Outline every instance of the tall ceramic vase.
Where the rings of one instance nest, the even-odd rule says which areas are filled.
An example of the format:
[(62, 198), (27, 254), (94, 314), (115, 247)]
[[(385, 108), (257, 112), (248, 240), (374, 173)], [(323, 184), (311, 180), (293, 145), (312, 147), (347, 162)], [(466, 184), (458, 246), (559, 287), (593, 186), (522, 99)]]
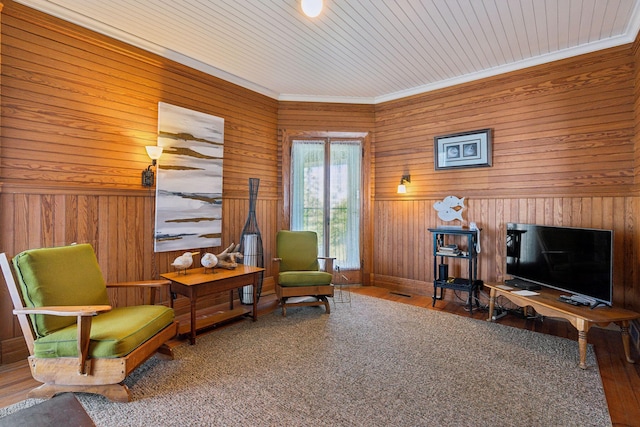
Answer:
[[(242, 264), (260, 267), (264, 267), (263, 246), (261, 235), (257, 222), (255, 209), (260, 180), (257, 178), (249, 178), (249, 211), (248, 216), (241, 234), (239, 252), (243, 254)], [(245, 286), (239, 290), (239, 297), (242, 304), (253, 304), (253, 286)], [(258, 300), (261, 294), (263, 278), (263, 273), (260, 273), (256, 292)]]

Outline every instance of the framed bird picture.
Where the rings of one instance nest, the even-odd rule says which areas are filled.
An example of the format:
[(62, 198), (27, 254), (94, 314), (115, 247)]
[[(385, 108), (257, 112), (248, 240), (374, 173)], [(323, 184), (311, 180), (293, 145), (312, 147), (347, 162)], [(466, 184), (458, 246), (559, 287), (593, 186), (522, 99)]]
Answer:
[(458, 133), (434, 137), (434, 156), (435, 170), (440, 170), (460, 168), (483, 167), (487, 167), (492, 165), (492, 129), (482, 129), (478, 130)]

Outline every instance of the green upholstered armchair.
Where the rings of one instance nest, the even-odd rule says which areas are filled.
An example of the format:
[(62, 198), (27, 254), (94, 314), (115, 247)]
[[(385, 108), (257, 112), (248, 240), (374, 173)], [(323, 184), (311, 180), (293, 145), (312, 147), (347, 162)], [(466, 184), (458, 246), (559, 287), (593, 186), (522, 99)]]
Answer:
[[(274, 276), (276, 293), (282, 307), (282, 314), (286, 317), (286, 308), (290, 306), (317, 306), (324, 305), (328, 315), (330, 312), (330, 306), (327, 297), (334, 297), (334, 288), (332, 284), (333, 272), (333, 258), (318, 257), (317, 233), (309, 231), (292, 231), (282, 230), (277, 233), (276, 240), (276, 252)], [(319, 259), (325, 259), (325, 271), (320, 271)], [(310, 297), (294, 302), (289, 302), (290, 297)]]
[[(60, 392), (84, 392), (101, 394), (112, 400), (125, 402), (131, 399), (130, 391), (122, 382), (132, 371), (159, 350), (171, 357), (171, 350), (163, 344), (176, 335), (177, 329), (173, 309), (162, 305), (154, 305), (153, 296), (149, 305), (111, 308), (105, 283), (92, 246), (87, 243), (68, 246), (27, 250), (13, 257), (14, 277), (5, 253), (0, 254), (0, 265), (30, 354), (29, 362), (33, 378), (44, 384), (29, 392), (29, 398), (49, 398)], [(144, 286), (154, 291), (159, 287), (169, 285), (164, 279), (151, 281), (119, 283), (114, 286)]]

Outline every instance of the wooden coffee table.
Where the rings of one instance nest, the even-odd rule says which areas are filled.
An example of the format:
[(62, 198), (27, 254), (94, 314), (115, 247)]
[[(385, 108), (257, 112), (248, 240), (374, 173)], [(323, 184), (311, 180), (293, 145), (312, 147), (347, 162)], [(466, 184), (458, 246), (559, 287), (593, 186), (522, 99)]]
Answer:
[(567, 319), (578, 331), (579, 355), (580, 359), (579, 367), (586, 370), (587, 334), (592, 325), (596, 325), (604, 327), (612, 323), (617, 324), (620, 328), (626, 358), (629, 363), (635, 363), (631, 357), (630, 352), (629, 324), (631, 320), (640, 318), (640, 314), (629, 310), (619, 308), (602, 306), (591, 308), (587, 306), (575, 306), (558, 300), (559, 296), (567, 293), (544, 287), (535, 291), (539, 295), (524, 296), (513, 293), (521, 289), (506, 290), (499, 287), (505, 285), (501, 283), (490, 283), (485, 284), (490, 290), (489, 314), (488, 321), (492, 321), (496, 298), (502, 296), (520, 307), (531, 307), (538, 313), (544, 316)]
[(224, 320), (246, 315), (247, 311), (242, 308), (234, 309), (234, 290), (249, 285), (253, 285), (252, 321), (257, 321), (257, 290), (260, 274), (266, 269), (259, 267), (240, 265), (232, 270), (219, 268), (213, 270), (201, 268), (191, 269), (184, 272), (174, 272), (161, 274), (160, 276), (171, 281), (171, 291), (172, 295), (171, 302), (172, 308), (175, 293), (189, 298), (190, 304), (190, 323), (189, 336), (191, 345), (196, 343), (196, 329), (208, 326), (220, 321), (220, 318), (210, 317), (197, 319), (196, 312), (196, 302), (199, 297), (227, 291), (231, 292), (229, 310)]

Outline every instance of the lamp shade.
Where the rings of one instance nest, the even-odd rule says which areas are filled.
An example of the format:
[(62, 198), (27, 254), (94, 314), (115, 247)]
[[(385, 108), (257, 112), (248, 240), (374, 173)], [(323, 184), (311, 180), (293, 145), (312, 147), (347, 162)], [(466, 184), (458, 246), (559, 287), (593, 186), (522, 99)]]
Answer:
[(304, 13), (306, 16), (313, 18), (317, 17), (321, 12), (323, 7), (323, 0), (301, 0), (301, 6)]
[(406, 185), (404, 184), (412, 182), (411, 181), (410, 175), (403, 175), (397, 188), (397, 193), (400, 194), (406, 194), (407, 192)]
[(149, 157), (153, 160), (158, 160), (160, 157), (163, 151), (163, 147), (157, 146), (145, 146), (145, 148)]

